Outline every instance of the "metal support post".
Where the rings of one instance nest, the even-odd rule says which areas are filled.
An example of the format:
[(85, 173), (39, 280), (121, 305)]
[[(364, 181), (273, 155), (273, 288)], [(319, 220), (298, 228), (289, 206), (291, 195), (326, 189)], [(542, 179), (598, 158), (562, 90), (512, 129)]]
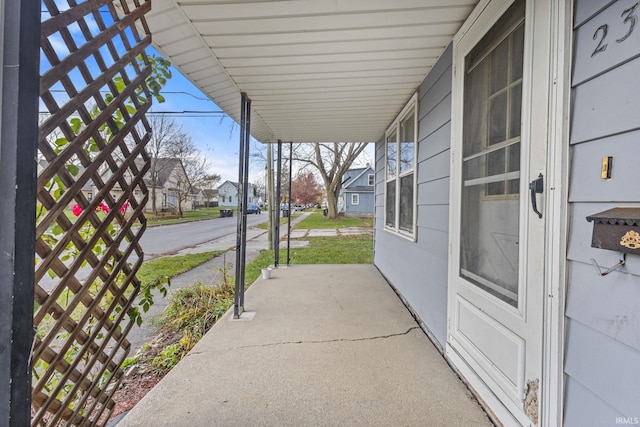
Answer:
[(38, 133), (39, 68), (40, 46), (40, 3), (35, 1), (12, 1), (0, 0), (0, 65), (0, 262), (0, 376), (0, 426), (29, 426), (31, 421), (31, 347), (33, 339), (34, 281), (36, 186), (37, 173), (36, 166)]
[(234, 313), (234, 318), (238, 319), (244, 310), (245, 270), (246, 250), (247, 213), (248, 191), (249, 142), (250, 138), (250, 123), (251, 101), (244, 92), (241, 96), (240, 142), (239, 153), (238, 203), (237, 214), (237, 228), (235, 278)]
[(276, 180), (276, 209), (275, 222), (274, 245), (274, 264), (276, 268), (279, 266), (280, 230), (280, 221), (281, 199), (281, 188), (282, 160), (282, 141), (278, 139), (277, 148), (277, 157)]
[(289, 171), (288, 194), (288, 201), (289, 199), (288, 208), (289, 212), (288, 219), (287, 247), (287, 265), (290, 265), (290, 245), (291, 237), (290, 239), (291, 231), (291, 216), (292, 212), (291, 208), (292, 192), (292, 166), (293, 156), (292, 141), (289, 144)]
[(267, 143), (267, 151), (266, 155), (267, 161), (267, 167), (266, 165), (267, 173), (265, 183), (267, 190), (266, 192), (267, 194), (268, 224), (268, 249), (273, 251), (273, 227), (274, 223), (273, 218), (273, 198), (273, 168), (272, 151), (272, 147), (271, 143)]

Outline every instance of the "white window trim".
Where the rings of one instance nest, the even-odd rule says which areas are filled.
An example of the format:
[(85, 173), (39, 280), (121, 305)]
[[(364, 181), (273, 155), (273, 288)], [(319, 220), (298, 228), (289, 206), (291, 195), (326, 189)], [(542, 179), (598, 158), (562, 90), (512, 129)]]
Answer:
[(359, 194), (357, 193), (352, 193), (351, 196), (351, 204), (354, 205), (359, 205)]
[[(384, 146), (385, 152), (384, 171), (385, 177), (384, 184), (384, 229), (391, 233), (415, 242), (417, 234), (417, 171), (418, 145), (418, 91), (410, 99), (405, 106), (389, 126), (385, 134)], [(415, 143), (413, 167), (410, 172), (400, 173), (399, 164), (399, 160), (396, 158), (396, 175), (392, 178), (387, 177), (388, 167), (388, 137), (395, 129), (396, 133), (396, 145), (400, 136), (400, 122), (407, 117), (407, 113), (413, 108), (414, 118), (414, 143)], [(413, 216), (412, 233), (399, 229), (400, 209), (400, 178), (409, 174), (413, 172)], [(391, 179), (396, 181), (395, 219), (393, 228), (387, 224), (387, 217), (386, 200), (387, 184)], [(399, 157), (399, 150), (396, 150), (396, 157)]]

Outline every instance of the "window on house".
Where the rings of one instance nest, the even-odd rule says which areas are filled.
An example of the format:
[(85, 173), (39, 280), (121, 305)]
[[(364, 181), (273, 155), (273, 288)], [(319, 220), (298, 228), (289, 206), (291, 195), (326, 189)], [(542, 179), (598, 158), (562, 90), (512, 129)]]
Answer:
[(351, 204), (354, 205), (359, 205), (359, 194), (352, 194), (351, 197)]
[(387, 230), (411, 237), (415, 236), (415, 217), (415, 165), (417, 145), (417, 93), (412, 98), (388, 129), (386, 135), (386, 172), (385, 195), (385, 225)]
[(524, 24), (521, 18), (518, 22), (514, 17), (514, 22), (501, 33), (494, 30), (478, 44), (468, 56), (466, 65), (468, 69), (465, 79), (465, 87), (469, 87), (465, 99), (465, 115), (466, 119), (464, 157), (466, 188), (470, 188), (467, 181), (476, 186), (482, 180), (483, 196), (488, 199), (503, 199), (518, 198), (519, 192), (520, 140), (523, 65), (522, 54), (524, 47)]
[(88, 192), (87, 195), (87, 199), (90, 203), (91, 202), (93, 198), (92, 193), (93, 192)]
[(373, 174), (369, 174), (368, 177), (368, 185), (370, 186), (374, 186), (375, 184), (375, 175)]

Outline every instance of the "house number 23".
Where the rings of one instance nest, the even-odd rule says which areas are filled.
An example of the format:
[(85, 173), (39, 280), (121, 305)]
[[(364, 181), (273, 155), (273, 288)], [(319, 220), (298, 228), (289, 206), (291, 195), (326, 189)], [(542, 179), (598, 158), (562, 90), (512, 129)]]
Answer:
[[(620, 18), (624, 18), (622, 22), (624, 25), (628, 25), (628, 30), (625, 35), (620, 38), (616, 39), (616, 43), (622, 43), (632, 34), (635, 29), (638, 19), (638, 18), (635, 12), (640, 2), (637, 2), (631, 7), (623, 11)], [(597, 28), (593, 35), (593, 40), (599, 40), (598, 44), (592, 53), (591, 57), (606, 50), (609, 44), (605, 42), (608, 34), (608, 24), (604, 24)]]

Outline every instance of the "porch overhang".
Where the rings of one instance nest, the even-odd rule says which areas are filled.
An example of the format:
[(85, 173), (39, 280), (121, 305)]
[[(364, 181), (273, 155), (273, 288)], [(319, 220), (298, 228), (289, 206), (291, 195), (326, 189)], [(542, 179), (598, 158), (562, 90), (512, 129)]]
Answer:
[(155, 48), (234, 120), (240, 121), (240, 94), (244, 92), (252, 101), (251, 135), (260, 142), (288, 141), (303, 142), (370, 142), (378, 140), (390, 123), (416, 90), (474, 7), (477, 0), (282, 0), (154, 0), (152, 10), (147, 17)]

